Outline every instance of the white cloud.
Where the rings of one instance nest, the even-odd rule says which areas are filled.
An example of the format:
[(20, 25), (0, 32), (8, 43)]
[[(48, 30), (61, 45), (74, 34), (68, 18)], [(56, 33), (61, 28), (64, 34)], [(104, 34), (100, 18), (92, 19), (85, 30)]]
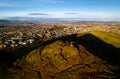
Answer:
[[(82, 18), (91, 19), (96, 20), (94, 19), (103, 20), (116, 20), (114, 19), (120, 20), (120, 14), (119, 13), (115, 13), (101, 12), (94, 12), (80, 11), (82, 12), (78, 11), (72, 11), (74, 12), (70, 11), (72, 12), (68, 11), (63, 11), (55, 12), (57, 11), (51, 12), (53, 11), (49, 12), (51, 11), (48, 12), (44, 11), (30, 11), (24, 12), (26, 11), (22, 12), (4, 12), (0, 13), (0, 15), (2, 15), (0, 18), (12, 17), (16, 16), (21, 17), (37, 17), (52, 18), (79, 18), (77, 19)], [(40, 13), (40, 15), (28, 15), (31, 13)], [(67, 13), (73, 13), (71, 14), (65, 14)]]
[(22, 17), (23, 16), (27, 16), (26, 12), (11, 12), (7, 11), (9, 12), (5, 11), (7, 12), (0, 12), (1, 17), (11, 17), (18, 16)]

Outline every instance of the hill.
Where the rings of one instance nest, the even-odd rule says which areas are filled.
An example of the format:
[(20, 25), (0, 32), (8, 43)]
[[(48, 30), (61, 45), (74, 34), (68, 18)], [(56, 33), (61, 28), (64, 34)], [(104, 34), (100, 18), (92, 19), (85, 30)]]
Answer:
[(118, 34), (107, 32), (94, 31), (90, 33), (92, 34), (99, 38), (105, 42), (114, 46), (118, 48), (120, 48), (120, 36), (119, 38), (120, 35)]
[[(0, 78), (3, 79), (119, 79), (120, 77), (120, 54), (119, 40), (120, 40), (119, 35), (111, 33), (101, 32), (94, 31), (94, 32), (87, 33), (83, 34), (78, 34), (80, 35), (75, 34), (59, 38), (54, 39), (49, 41), (47, 41), (38, 48), (23, 56), (19, 59), (18, 59), (14, 57), (18, 54), (15, 54), (15, 56), (10, 54), (10, 55), (4, 52), (0, 53), (0, 60), (2, 60), (2, 62), (0, 62), (1, 67), (0, 70)], [(10, 61), (11, 58), (15, 58), (16, 61), (12, 61), (9, 63), (5, 63), (3, 62)], [(106, 39), (107, 37), (107, 41)], [(7, 58), (6, 56), (7, 54)]]

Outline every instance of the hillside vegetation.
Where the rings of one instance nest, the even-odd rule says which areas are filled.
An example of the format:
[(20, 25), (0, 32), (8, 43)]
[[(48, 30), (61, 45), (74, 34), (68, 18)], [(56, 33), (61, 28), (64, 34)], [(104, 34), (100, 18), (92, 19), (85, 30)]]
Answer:
[(109, 32), (105, 32), (95, 31), (91, 31), (93, 32), (89, 32), (99, 38), (105, 42), (109, 44), (111, 44), (116, 47), (119, 48), (120, 48), (120, 34), (117, 34)]

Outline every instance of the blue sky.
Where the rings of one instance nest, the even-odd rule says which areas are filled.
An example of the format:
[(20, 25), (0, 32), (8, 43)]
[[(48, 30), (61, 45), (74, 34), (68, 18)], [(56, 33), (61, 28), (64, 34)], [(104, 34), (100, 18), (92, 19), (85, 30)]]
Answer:
[(120, 0), (0, 0), (0, 19), (11, 17), (33, 17), (50, 18), (84, 18), (104, 20), (120, 20)]

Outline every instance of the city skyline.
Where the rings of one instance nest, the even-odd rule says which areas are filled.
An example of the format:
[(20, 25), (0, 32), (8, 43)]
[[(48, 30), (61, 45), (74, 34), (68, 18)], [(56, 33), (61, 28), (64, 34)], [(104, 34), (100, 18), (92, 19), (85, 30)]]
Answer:
[(96, 20), (107, 20), (120, 21), (120, 1), (118, 0), (24, 0), (6, 0), (0, 0), (0, 19), (4, 19), (12, 17), (29, 17), (46, 18), (77, 18), (75, 19), (81, 18), (85, 18), (89, 20), (89, 19)]

